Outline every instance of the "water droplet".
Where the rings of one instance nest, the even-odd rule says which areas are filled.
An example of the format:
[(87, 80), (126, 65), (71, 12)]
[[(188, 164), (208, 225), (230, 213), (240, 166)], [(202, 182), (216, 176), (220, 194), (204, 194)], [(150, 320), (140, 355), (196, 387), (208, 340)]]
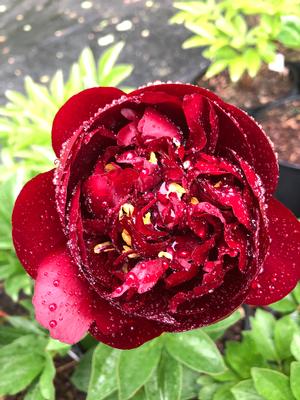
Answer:
[(59, 285), (59, 279), (58, 281), (57, 279), (53, 281), (53, 285), (56, 287), (60, 286)]
[(55, 328), (57, 325), (57, 321), (55, 320), (51, 320), (49, 323), (50, 328)]
[(50, 311), (55, 311), (57, 309), (57, 305), (55, 303), (51, 303), (48, 308), (49, 308)]

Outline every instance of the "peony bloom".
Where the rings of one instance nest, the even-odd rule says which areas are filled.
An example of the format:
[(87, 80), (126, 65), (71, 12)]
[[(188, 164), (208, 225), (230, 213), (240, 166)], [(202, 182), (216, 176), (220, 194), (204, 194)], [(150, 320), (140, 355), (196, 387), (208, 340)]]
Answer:
[(52, 141), (58, 160), (55, 169), (35, 177), (22, 190), (16, 202), (13, 214), (13, 238), (17, 254), (25, 269), (36, 281), (33, 301), (37, 320), (50, 331), (52, 337), (68, 343), (75, 343), (88, 331), (100, 341), (118, 348), (133, 348), (165, 332), (178, 332), (211, 324), (227, 316), (244, 302), (253, 305), (265, 305), (281, 299), (294, 288), (300, 277), (300, 224), (289, 210), (272, 197), (277, 184), (278, 164), (270, 141), (255, 121), (238, 108), (225, 103), (210, 91), (190, 85), (173, 83), (148, 85), (127, 95), (115, 88), (95, 88), (86, 90), (72, 97), (58, 112), (53, 122)]

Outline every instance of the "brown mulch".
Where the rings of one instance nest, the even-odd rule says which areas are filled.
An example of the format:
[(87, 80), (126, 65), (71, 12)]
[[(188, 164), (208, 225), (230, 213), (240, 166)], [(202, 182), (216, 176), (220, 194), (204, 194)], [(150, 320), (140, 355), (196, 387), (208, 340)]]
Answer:
[(244, 109), (248, 109), (269, 103), (269, 102), (285, 96), (289, 94), (293, 86), (293, 84), (290, 79), (288, 73), (282, 74), (268, 70), (267, 68), (263, 68), (254, 79), (252, 79), (246, 75), (237, 83), (233, 83), (230, 81), (228, 73), (226, 71), (206, 80), (202, 78), (197, 81), (197, 85), (210, 89), (227, 102), (234, 104)]
[(278, 153), (279, 159), (300, 165), (300, 100), (293, 100), (274, 108), (268, 110), (262, 115), (257, 118), (264, 129), (275, 145), (275, 149)]

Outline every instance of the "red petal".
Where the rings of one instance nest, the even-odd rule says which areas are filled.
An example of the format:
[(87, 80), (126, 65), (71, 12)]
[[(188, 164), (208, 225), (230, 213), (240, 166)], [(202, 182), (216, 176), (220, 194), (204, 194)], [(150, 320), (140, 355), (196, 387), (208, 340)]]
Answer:
[(73, 263), (69, 255), (64, 249), (46, 258), (40, 265), (35, 285), (35, 290), (33, 300), (36, 318), (40, 324), (49, 330), (51, 337), (66, 343), (72, 344), (78, 342), (89, 328), (93, 320), (91, 314), (91, 310), (87, 284), (78, 277), (78, 269)]
[(300, 277), (300, 224), (294, 215), (277, 200), (272, 199), (269, 205), (268, 214), (269, 215), (271, 243), (269, 251), (265, 261), (263, 270), (252, 284), (252, 288), (246, 300), (246, 303), (256, 305), (266, 305), (278, 301), (289, 293), (296, 285)]
[(145, 111), (143, 116), (139, 122), (138, 128), (142, 133), (142, 137), (146, 139), (156, 139), (164, 137), (168, 137), (180, 141), (181, 139), (181, 135), (179, 129), (163, 115), (156, 111), (155, 109), (148, 107)]
[(95, 316), (96, 321), (94, 325), (91, 327), (90, 332), (96, 339), (110, 346), (121, 349), (131, 349), (139, 346), (163, 333), (163, 325), (153, 321), (123, 313), (119, 310), (113, 307), (109, 306), (102, 307), (102, 301)]
[(115, 289), (111, 296), (114, 297), (119, 297), (124, 293), (130, 288), (138, 289), (137, 290), (138, 293), (144, 293), (150, 290), (158, 281), (168, 267), (168, 263), (161, 259), (154, 259), (156, 260), (143, 261), (138, 263), (126, 276), (126, 280), (122, 285)]
[(37, 269), (40, 263), (44, 259), (45, 254), (49, 254), (65, 244), (66, 240), (64, 236), (56, 209), (55, 196), (55, 190), (53, 182), (53, 170), (45, 173), (40, 174), (27, 183), (22, 190), (17, 199), (14, 208), (12, 218), (12, 232), (14, 244), (18, 257), (26, 270), (34, 278), (36, 277)]
[(201, 96), (198, 94), (192, 94), (184, 97), (183, 108), (187, 122), (190, 131), (189, 138), (189, 146), (196, 148), (198, 150), (202, 150), (205, 146), (207, 142), (207, 136), (208, 132), (205, 125), (207, 113), (208, 101), (206, 97)]
[(93, 88), (87, 89), (71, 97), (60, 109), (57, 113), (54, 119), (52, 129), (52, 146), (58, 158), (63, 143), (72, 136), (72, 135), (82, 124), (85, 121), (92, 117), (98, 110), (114, 100), (120, 98), (124, 93), (120, 90), (116, 88), (104, 87), (97, 87)]

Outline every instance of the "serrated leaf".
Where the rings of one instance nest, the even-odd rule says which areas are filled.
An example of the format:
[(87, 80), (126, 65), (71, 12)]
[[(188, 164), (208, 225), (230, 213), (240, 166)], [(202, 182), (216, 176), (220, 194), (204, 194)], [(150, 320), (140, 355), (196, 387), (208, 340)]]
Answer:
[(291, 356), (291, 343), (294, 335), (299, 329), (295, 321), (289, 316), (286, 316), (276, 321), (274, 332), (274, 338), (276, 350), (280, 358), (281, 359), (285, 359)]
[(126, 400), (132, 397), (150, 378), (158, 364), (161, 353), (161, 343), (159, 339), (155, 339), (135, 349), (122, 351), (120, 357), (118, 367), (118, 378), (119, 396), (120, 400)]
[(291, 388), (292, 392), (296, 399), (296, 400), (300, 400), (300, 378), (299, 380), (300, 374), (300, 362), (298, 361), (296, 362), (292, 362), (291, 365), (290, 379), (291, 383)]
[(52, 358), (49, 354), (45, 353), (45, 361), (44, 368), (41, 374), (39, 381), (40, 391), (43, 397), (47, 400), (54, 400), (55, 398), (55, 389), (53, 381), (56, 373), (56, 371)]
[(232, 392), (235, 399), (236, 400), (263, 400), (263, 399), (257, 392), (251, 379), (247, 379), (249, 380), (244, 380), (240, 382), (233, 387), (231, 389), (231, 393)]
[(252, 376), (256, 390), (265, 400), (294, 400), (294, 398), (290, 388), (289, 378), (283, 374), (277, 371), (273, 370), (258, 368), (252, 368)]
[(222, 356), (214, 343), (205, 332), (200, 329), (182, 333), (165, 335), (165, 344), (168, 351), (175, 359), (189, 367), (200, 372), (204, 372), (214, 374), (222, 373), (225, 369), (225, 365)]
[(103, 344), (99, 344), (95, 349), (93, 354), (92, 361), (90, 383), (89, 381), (87, 400), (100, 400), (105, 398), (116, 390), (117, 382), (117, 378), (116, 374), (117, 368), (117, 363), (119, 356), (120, 352), (114, 349)]

